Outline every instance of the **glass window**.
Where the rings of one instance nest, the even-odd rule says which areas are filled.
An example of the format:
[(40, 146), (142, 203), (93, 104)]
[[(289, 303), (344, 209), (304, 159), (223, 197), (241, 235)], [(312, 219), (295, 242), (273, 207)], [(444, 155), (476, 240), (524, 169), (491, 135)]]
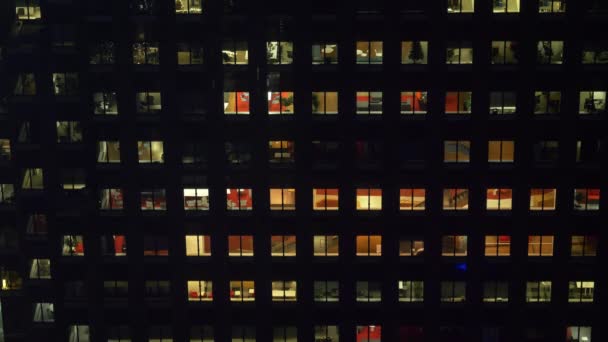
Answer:
[(291, 188), (286, 188), (284, 189), (270, 189), (270, 210), (295, 210), (295, 189)]
[(568, 303), (592, 303), (594, 300), (594, 281), (569, 281), (568, 290)]
[(21, 73), (17, 75), (17, 79), (14, 90), (14, 95), (19, 96), (31, 96), (36, 95), (36, 84), (35, 77), (34, 73)]
[(102, 189), (100, 192), (100, 196), (99, 205), (100, 209), (107, 210), (123, 210), (123, 193), (122, 189), (118, 188), (109, 188), (107, 189)]
[(187, 280), (188, 301), (213, 301), (213, 287), (212, 281), (204, 280)]
[(339, 302), (339, 281), (313, 281), (314, 293), (314, 302)]
[(43, 168), (29, 168), (22, 171), (22, 189), (35, 190), (40, 190), (44, 189), (43, 174)]
[(223, 64), (244, 65), (248, 64), (248, 45), (246, 41), (229, 41), (222, 44), (222, 56)]
[(382, 114), (383, 100), (383, 92), (365, 91), (356, 91), (356, 114), (377, 115)]
[(335, 167), (338, 163), (340, 156), (340, 142), (336, 141), (312, 141), (312, 158), (314, 166), (319, 167)]
[(459, 92), (446, 92), (445, 114), (470, 114), (472, 107), (472, 92), (461, 91)]
[(294, 113), (294, 92), (289, 92), (282, 91), (280, 92), (268, 92), (268, 115), (290, 115)]
[(441, 286), (441, 302), (446, 303), (450, 303), (465, 302), (466, 298), (466, 282), (462, 281), (441, 281), (440, 288)]
[(177, 43), (177, 57), (178, 65), (199, 65), (203, 63), (203, 49), (199, 43)]
[(245, 115), (250, 115), (250, 105), (249, 92), (235, 91), (237, 92), (224, 92), (224, 114)]
[[(213, 326), (209, 325), (198, 325), (190, 327), (190, 337), (189, 342), (214, 342), (214, 335)], [(112, 341), (107, 341), (110, 342)]]
[(313, 238), (313, 256), (339, 256), (339, 235), (314, 235)]
[(165, 189), (151, 189), (149, 190), (144, 190), (140, 192), (141, 207), (140, 207), (142, 211), (166, 211), (166, 194)]
[(226, 189), (227, 199), (227, 210), (253, 210), (252, 203), (252, 189), (234, 188)]
[(356, 256), (382, 256), (382, 235), (356, 235)]
[(566, 10), (566, 0), (539, 0), (539, 13), (564, 13)]
[(178, 14), (201, 14), (202, 12), (202, 0), (175, 0), (175, 12)]
[(338, 45), (335, 43), (313, 43), (312, 46), (312, 65), (327, 64), (338, 64)]
[(605, 144), (600, 140), (592, 139), (586, 140), (577, 140), (576, 149), (576, 163), (583, 163), (598, 164), (602, 159), (603, 152)]
[(255, 342), (256, 340), (255, 327), (249, 326), (233, 326), (232, 329), (231, 342)]
[(254, 256), (254, 240), (253, 236), (249, 235), (228, 235), (228, 255), (232, 257)]
[(62, 239), (62, 256), (84, 256), (85, 251), (84, 248), (84, 244), (82, 235), (64, 235)]
[(211, 239), (210, 235), (185, 235), (186, 252), (186, 256), (211, 256)]
[(70, 325), (68, 328), (69, 337), (68, 341), (73, 342), (89, 342), (90, 340), (90, 333), (89, 326), (87, 325)]
[(166, 236), (144, 236), (143, 246), (144, 244), (143, 253), (144, 256), (169, 256), (169, 247), (168, 240)]
[(493, 12), (496, 13), (519, 13), (520, 11), (520, 0), (494, 0), (493, 3)]
[(555, 114), (561, 112), (561, 92), (557, 91), (535, 91), (535, 105), (534, 114)]
[(116, 92), (95, 92), (93, 96), (94, 114), (99, 115), (118, 115), (117, 100), (117, 96)]
[(564, 41), (539, 41), (537, 45), (537, 62), (540, 64), (563, 64), (564, 46)]
[(277, 326), (273, 327), (273, 338), (272, 342), (297, 342), (297, 328), (294, 326), (284, 326), (276, 327)]
[(485, 251), (485, 256), (498, 257), (510, 256), (511, 236), (507, 235), (485, 235), (485, 243), (484, 247)]
[(97, 156), (98, 154), (97, 163), (120, 163), (121, 159), (120, 158), (120, 141), (99, 141), (97, 145)]
[(0, 290), (5, 291), (18, 290), (22, 288), (23, 282), (21, 275), (16, 271), (3, 268), (5, 267), (0, 267)]
[(48, 228), (47, 219), (46, 215), (36, 212), (32, 212), (34, 213), (29, 214), (27, 218), (26, 234), (31, 235), (44, 235), (48, 233)]
[(6, 205), (13, 204), (14, 202), (15, 197), (14, 186), (13, 184), (0, 184), (0, 204), (2, 205)]
[(576, 342), (578, 341), (583, 342), (592, 342), (592, 334), (591, 336), (592, 327), (588, 326), (568, 326), (566, 330), (566, 341), (571, 342), (569, 341)]
[(32, 20), (41, 19), (41, 15), (40, 4), (39, 0), (15, 0), (15, 9), (18, 20)]
[(489, 112), (491, 115), (506, 114), (512, 114), (516, 113), (517, 109), (516, 92), (490, 92), (490, 103)]
[(468, 237), (465, 235), (447, 235), (442, 237), (442, 256), (467, 256), (467, 245)]
[(356, 64), (382, 64), (383, 54), (383, 41), (356, 41)]
[(587, 210), (592, 211), (599, 210), (600, 202), (600, 189), (574, 189), (574, 210), (586, 211)]
[[(492, 64), (517, 64), (519, 61), (519, 43), (515, 41), (492, 41), (491, 48), (491, 60)], [(497, 1), (506, 1), (504, 0), (494, 0)]]
[(556, 209), (556, 195), (557, 189), (544, 189), (532, 188), (530, 194), (530, 210), (541, 211), (552, 211)]
[(54, 322), (54, 303), (35, 303), (34, 306), (33, 318), (33, 322), (43, 322), (45, 323), (50, 322)]
[(56, 121), (57, 143), (73, 143), (82, 142), (83, 138), (82, 127), (81, 123), (78, 121)]
[(182, 161), (183, 164), (197, 164), (201, 166), (206, 165), (207, 161), (207, 145), (202, 142), (185, 142), (183, 146)]
[(356, 210), (362, 210), (369, 211), (382, 210), (382, 189), (356, 189)]
[(450, 188), (443, 190), (443, 210), (468, 210), (469, 191), (468, 189)]
[(70, 96), (77, 95), (78, 88), (78, 74), (74, 72), (69, 72), (65, 73), (53, 73), (52, 75), (54, 94), (60, 96)]
[(102, 255), (107, 256), (118, 257), (127, 256), (127, 244), (125, 235), (105, 235), (101, 237), (101, 251)]
[(473, 64), (473, 47), (472, 42), (468, 41), (462, 41), (458, 42), (448, 42), (446, 52), (446, 64)]
[(585, 42), (582, 51), (582, 64), (608, 64), (608, 41), (596, 41), (594, 42)]
[(444, 142), (444, 162), (465, 163), (470, 163), (470, 156), (471, 142), (468, 140), (449, 140)]
[(403, 281), (399, 280), (398, 283), (398, 298), (399, 302), (424, 302), (424, 281), (417, 281), (407, 280)]
[(486, 191), (486, 210), (512, 210), (512, 189), (502, 188), (487, 188)]
[(581, 91), (579, 99), (579, 114), (593, 114), (605, 112), (606, 108), (606, 91)]
[(150, 326), (148, 329), (148, 342), (173, 342), (172, 331), (171, 327), (167, 326)]
[(597, 236), (589, 235), (574, 235), (571, 238), (570, 256), (575, 257), (592, 257), (597, 255), (597, 250), (598, 240)]
[(159, 52), (159, 42), (137, 42), (139, 43), (134, 43), (132, 48), (133, 64), (140, 65), (158, 65), (160, 53)]
[(426, 196), (426, 190), (423, 188), (400, 188), (399, 191), (399, 210), (404, 210), (408, 211), (412, 210), (417, 211), (421, 211), (425, 210)]
[(205, 188), (186, 188), (183, 190), (184, 204), (184, 210), (209, 210), (209, 189)]
[(528, 256), (553, 256), (554, 246), (554, 236), (550, 235), (529, 235), (528, 238)]
[(147, 113), (156, 114), (161, 112), (162, 108), (162, 100), (160, 92), (153, 92), (146, 91), (142, 92), (136, 92), (136, 109), (137, 113)]
[(11, 147), (10, 140), (8, 139), (0, 139), (0, 161), (6, 161), (11, 160)]
[(365, 281), (356, 281), (356, 302), (381, 302), (381, 282)]
[(410, 326), (401, 325), (399, 328), (399, 342), (420, 342), (424, 341), (424, 336), (423, 327), (419, 326)]
[(312, 114), (338, 114), (338, 92), (319, 91), (321, 92), (312, 92)]
[(105, 280), (107, 281), (103, 281), (103, 291), (104, 297), (109, 298), (128, 298), (129, 281), (109, 280)]
[(356, 325), (356, 341), (367, 342), (381, 342), (381, 325)]
[(292, 64), (293, 60), (293, 43), (284, 41), (271, 41), (266, 43), (267, 63), (270, 64)]
[(251, 161), (252, 157), (251, 148), (251, 144), (246, 142), (225, 142), (225, 154), (229, 165), (240, 166), (244, 166), (248, 165)]
[(314, 341), (326, 341), (339, 342), (339, 329), (337, 325), (314, 325)]
[(493, 163), (512, 163), (514, 160), (514, 141), (510, 140), (504, 140), (500, 141), (488, 141), (488, 162)]
[(272, 289), (272, 302), (293, 302), (297, 301), (297, 285), (296, 281), (286, 281), (280, 280), (282, 281), (272, 281), (271, 287)]
[(402, 91), (400, 97), (400, 113), (403, 114), (410, 115), (427, 114), (427, 92), (417, 91)]
[(270, 243), (271, 255), (273, 257), (296, 257), (296, 235), (272, 235)]
[(447, 12), (450, 13), (473, 13), (474, 11), (474, 0), (448, 0)]
[(294, 154), (294, 141), (282, 140), (272, 140), (268, 142), (269, 154), (269, 163), (292, 163), (295, 161)]
[(339, 194), (338, 189), (324, 188), (314, 188), (313, 191), (313, 210), (338, 210), (338, 206)]
[(556, 163), (559, 158), (559, 145), (558, 141), (552, 140), (544, 140), (535, 142), (533, 146), (534, 152), (534, 161), (538, 163)]
[(51, 263), (50, 259), (32, 259), (30, 265), (29, 279), (51, 279)]
[(526, 302), (551, 302), (552, 283), (551, 281), (528, 281), (526, 284)]
[(508, 282), (504, 281), (488, 281), (483, 283), (483, 302), (490, 303), (505, 303), (509, 301), (509, 286)]
[(406, 257), (415, 256), (422, 256), (424, 252), (424, 242), (422, 239), (404, 238), (399, 239), (399, 256), (408, 256)]
[(230, 295), (230, 301), (243, 302), (248, 301), (250, 302), (255, 301), (254, 281), (237, 280), (235, 281), (230, 281), (229, 287)]
[(401, 41), (401, 64), (428, 64), (428, 41)]

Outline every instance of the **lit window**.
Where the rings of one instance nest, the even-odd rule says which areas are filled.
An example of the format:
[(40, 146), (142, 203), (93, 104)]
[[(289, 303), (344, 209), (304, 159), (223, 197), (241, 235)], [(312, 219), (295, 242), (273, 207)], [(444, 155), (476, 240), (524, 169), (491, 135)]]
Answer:
[(268, 115), (289, 115), (294, 113), (294, 92), (283, 92), (268, 92)]
[(184, 202), (184, 210), (209, 210), (209, 189), (203, 188), (186, 188), (183, 190)]
[(22, 189), (35, 190), (40, 190), (44, 189), (43, 174), (43, 168), (29, 168), (22, 171)]
[(469, 189), (450, 188), (443, 190), (443, 210), (468, 210), (469, 193)]
[(145, 163), (164, 163), (164, 145), (162, 141), (138, 141), (138, 160), (140, 164)]
[(539, 41), (537, 45), (537, 62), (540, 64), (563, 64), (564, 46), (564, 41)]
[(339, 198), (339, 194), (338, 189), (319, 188), (315, 188), (313, 191), (313, 210), (338, 210)]
[(356, 64), (382, 64), (383, 56), (383, 41), (356, 41)]
[(483, 283), (483, 302), (490, 303), (505, 303), (509, 301), (509, 286), (508, 282), (502, 281), (489, 281)]
[(17, 75), (17, 79), (14, 90), (14, 95), (19, 96), (31, 96), (36, 95), (36, 84), (35, 77), (34, 73), (21, 73)]
[(313, 238), (313, 256), (339, 256), (339, 235), (315, 235)]
[(188, 301), (213, 301), (213, 290), (212, 281), (202, 280), (187, 280)]
[(224, 114), (245, 115), (249, 115), (250, 111), (250, 101), (249, 92), (235, 91), (237, 92), (224, 92)]
[(68, 341), (73, 342), (89, 342), (90, 340), (89, 326), (87, 325), (72, 325), (68, 327), (69, 337)]
[(0, 267), (0, 291), (5, 291), (18, 290), (22, 288), (23, 282), (19, 272), (8, 269), (3, 268), (5, 267)]
[(400, 97), (400, 113), (407, 115), (412, 115), (427, 114), (427, 92), (417, 91), (402, 91)]
[(579, 98), (579, 114), (595, 114), (605, 112), (606, 108), (606, 91), (581, 91)]
[(473, 64), (473, 47), (471, 41), (461, 41), (459, 42), (448, 42), (446, 52), (446, 64)]
[(198, 14), (202, 13), (202, 0), (175, 0), (175, 12), (178, 14)]
[(14, 202), (15, 196), (14, 185), (12, 184), (0, 184), (0, 205), (6, 205), (13, 204)]
[(115, 46), (114, 42), (110, 41), (104, 41), (89, 46), (89, 64), (98, 64), (105, 65), (114, 64), (115, 60)]
[(252, 189), (232, 188), (226, 189), (227, 197), (227, 210), (252, 210)]
[(488, 188), (486, 191), (486, 210), (512, 210), (512, 189), (502, 188)]
[(424, 188), (403, 188), (399, 190), (399, 210), (408, 211), (421, 211), (425, 210), (426, 196), (426, 192)]
[(403, 281), (399, 280), (398, 283), (398, 298), (399, 302), (424, 302), (424, 281), (417, 281), (407, 280)]
[(254, 281), (236, 280), (238, 281), (230, 281), (229, 287), (230, 295), (230, 301), (242, 302), (247, 301), (255, 301)]
[(356, 325), (356, 341), (367, 342), (381, 342), (381, 325), (364, 325), (366, 326)]
[(317, 43), (312, 45), (312, 65), (325, 64), (338, 64), (338, 45), (334, 43)]
[(604, 41), (595, 41), (593, 42), (586, 42), (583, 47), (582, 52), (582, 64), (608, 64), (608, 42)]
[(319, 92), (312, 92), (312, 114), (338, 114), (338, 92), (332, 92), (323, 91)]
[(413, 256), (422, 256), (424, 252), (424, 241), (421, 239), (403, 238), (399, 240), (399, 256), (404, 256), (408, 257)]
[(125, 235), (105, 235), (101, 237), (101, 251), (102, 255), (107, 256), (118, 257), (127, 256), (127, 244)]
[(519, 46), (518, 42), (512, 41), (492, 41), (491, 60), (492, 64), (517, 64), (519, 60)]
[(428, 64), (428, 41), (401, 41), (401, 64)]
[(514, 141), (510, 140), (498, 140), (494, 141), (488, 141), (488, 163), (512, 163), (514, 160)]
[(528, 281), (526, 284), (526, 302), (551, 302), (552, 283), (551, 281)]
[(241, 41), (238, 42), (232, 41), (222, 43), (222, 58), (223, 64), (244, 65), (248, 64), (248, 47), (247, 42)]
[(266, 43), (267, 63), (270, 64), (292, 64), (293, 60), (293, 42), (277, 41), (271, 41)]
[(452, 257), (459, 256), (467, 256), (467, 245), (468, 237), (465, 235), (447, 235), (442, 237), (442, 247), (441, 256), (448, 256)]
[(542, 256), (544, 257), (549, 256), (553, 256), (554, 250), (554, 236), (550, 235), (543, 235), (545, 236), (537, 235), (529, 235), (528, 238), (528, 256)]
[(574, 235), (571, 238), (570, 256), (575, 257), (593, 257), (597, 255), (597, 250), (598, 240), (597, 236), (589, 235), (586, 236), (582, 235)]
[(574, 210), (584, 211), (589, 210), (599, 210), (600, 202), (600, 189), (574, 189)]
[(77, 95), (78, 87), (78, 73), (71, 73), (53, 73), (52, 77), (53, 83), (54, 95), (67, 96)]
[(208, 235), (185, 235), (186, 252), (186, 256), (211, 256), (211, 237)]
[(293, 302), (297, 301), (297, 285), (296, 281), (272, 281), (271, 288), (272, 286), (272, 302)]
[(177, 46), (177, 57), (178, 65), (199, 65), (203, 63), (203, 48), (197, 43), (178, 43)]
[(143, 245), (143, 256), (169, 256), (169, 248), (168, 241), (167, 237), (163, 236), (144, 236)]
[(94, 114), (99, 115), (117, 115), (118, 113), (117, 100), (117, 96), (116, 92), (98, 92), (93, 94)]
[(155, 42), (141, 42), (139, 43), (134, 43), (132, 49), (133, 63), (139, 65), (159, 65), (159, 44)]
[(295, 159), (294, 156), (294, 142), (285, 140), (273, 140), (268, 142), (269, 152), (269, 161), (272, 163), (293, 163)]
[(512, 114), (516, 113), (517, 109), (517, 100), (515, 92), (490, 92), (490, 103), (489, 112), (491, 115), (508, 114)]
[(296, 235), (272, 235), (270, 241), (271, 257), (292, 257), (296, 256)]
[(295, 189), (270, 189), (270, 210), (295, 210)]
[(552, 211), (556, 209), (557, 189), (546, 189), (532, 188), (530, 194), (530, 210), (537, 211)]
[(446, 92), (445, 114), (470, 114), (472, 109), (472, 92), (460, 91), (462, 92)]
[(123, 193), (122, 189), (118, 188), (109, 188), (107, 189), (102, 189), (100, 192), (100, 196), (99, 205), (100, 209), (105, 210), (123, 210)]
[(339, 281), (313, 281), (314, 293), (314, 302), (339, 302)]
[(10, 140), (8, 139), (0, 139), (0, 162), (3, 161), (7, 161), (11, 160), (11, 147)]
[(594, 281), (569, 281), (568, 289), (568, 303), (592, 303), (594, 300)]
[(441, 302), (446, 303), (450, 303), (465, 302), (466, 298), (466, 282), (462, 281), (441, 281), (440, 288), (441, 286), (441, 294), (440, 298)]
[(83, 138), (82, 131), (82, 124), (78, 121), (56, 121), (57, 143), (71, 143), (82, 142)]
[(356, 281), (356, 302), (381, 302), (381, 282), (363, 281)]
[(485, 256), (499, 257), (510, 256), (511, 237), (508, 235), (485, 235)]
[(382, 114), (383, 108), (383, 92), (363, 91), (357, 91), (356, 94), (356, 114), (377, 115)]
[(494, 0), (493, 5), (493, 12), (496, 13), (519, 13), (520, 11), (520, 0)]
[(35, 303), (34, 306), (33, 318), (33, 322), (54, 322), (54, 303)]
[(539, 13), (564, 13), (566, 10), (566, 0), (539, 0)]
[(535, 91), (535, 105), (534, 114), (553, 114), (561, 112), (561, 92), (557, 91)]
[(65, 235), (62, 239), (63, 243), (62, 244), (62, 256), (84, 256), (84, 246), (83, 237), (80, 235)]
[(50, 259), (32, 259), (30, 264), (29, 279), (51, 279), (51, 263)]
[(356, 235), (356, 256), (382, 256), (382, 235)]
[(468, 140), (449, 140), (444, 142), (444, 162), (466, 163), (470, 163), (470, 156), (471, 142)]
[(294, 326), (284, 326), (276, 327), (277, 326), (273, 327), (273, 338), (272, 342), (297, 342), (297, 328)]
[(382, 189), (366, 189), (356, 189), (356, 210), (370, 211), (382, 210)]
[(154, 114), (156, 113), (160, 113), (162, 109), (162, 100), (160, 92), (151, 92), (146, 91), (142, 92), (136, 92), (136, 109), (137, 113), (150, 113)]
[(97, 163), (120, 163), (120, 141), (99, 141), (97, 145), (97, 156), (98, 154)]
[(566, 341), (571, 341), (592, 342), (592, 334), (591, 336), (592, 327), (588, 326), (568, 326), (566, 330)]
[(16, 15), (18, 20), (32, 20), (41, 19), (41, 13), (40, 4), (39, 0), (16, 0), (15, 5)]
[(254, 240), (253, 236), (249, 235), (228, 235), (228, 255), (232, 257), (253, 256), (254, 254)]
[[(197, 326), (192, 326), (190, 329), (190, 338), (189, 342), (214, 342), (214, 336), (213, 327), (210, 325), (199, 325)], [(121, 341), (107, 341), (110, 342), (123, 342)]]
[(339, 327), (336, 325), (314, 325), (314, 341), (334, 341), (339, 342)]

